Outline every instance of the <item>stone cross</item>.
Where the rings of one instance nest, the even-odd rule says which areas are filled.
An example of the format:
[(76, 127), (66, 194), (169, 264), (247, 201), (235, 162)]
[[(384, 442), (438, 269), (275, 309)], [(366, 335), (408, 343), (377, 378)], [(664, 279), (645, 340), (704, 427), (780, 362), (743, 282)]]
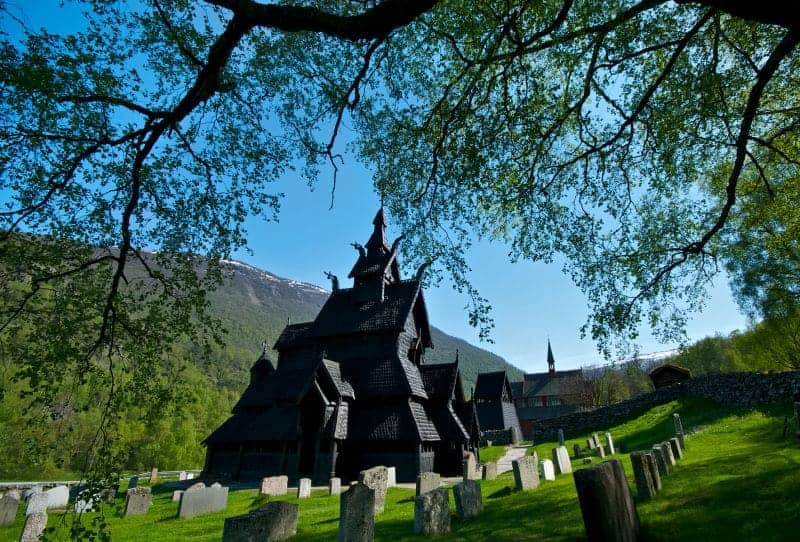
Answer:
[(432, 490), (440, 488), (441, 484), (441, 478), (438, 473), (428, 472), (423, 472), (418, 475), (416, 482), (416, 496), (422, 495)]
[(388, 469), (383, 465), (364, 470), (359, 473), (359, 481), (374, 490), (375, 515), (382, 513), (384, 509), (388, 483)]
[(564, 431), (563, 429), (559, 428), (558, 431), (558, 438), (559, 446), (565, 446)]
[(375, 491), (361, 482), (352, 485), (340, 498), (340, 518), (338, 536), (339, 542), (370, 542), (374, 541)]
[(517, 460), (512, 461), (512, 466), (515, 480), (516, 490), (523, 491), (533, 489), (539, 485), (538, 462), (538, 457), (536, 453), (531, 456), (525, 456)]
[(298, 487), (297, 498), (302, 499), (307, 498), (311, 496), (311, 479), (307, 478), (302, 478), (298, 480)]
[(415, 534), (427, 535), (442, 535), (450, 532), (449, 490), (441, 488), (435, 489), (415, 497), (414, 518), (414, 530)]
[(557, 448), (552, 449), (552, 455), (555, 468), (556, 474), (572, 473), (571, 463), (567, 449), (564, 445)]
[(543, 459), (540, 463), (541, 473), (542, 477), (546, 480), (551, 481), (555, 481), (555, 470), (554, 465), (552, 461), (548, 459)]
[(605, 432), (605, 438), (608, 449), (608, 453), (613, 456), (616, 452), (615, 451), (614, 443), (611, 435), (610, 432)]
[(588, 540), (630, 542), (635, 542), (639, 535), (639, 518), (630, 491), (621, 461), (615, 458), (605, 462), (578, 470), (573, 475)]
[(273, 501), (246, 514), (225, 519), (223, 533), (223, 542), (250, 542), (256, 540), (272, 541), (276, 542), (288, 540), (297, 533), (298, 505), (281, 501)]
[(652, 476), (652, 469), (649, 464), (653, 461), (653, 454), (648, 452), (638, 451), (630, 454), (631, 461), (638, 494), (640, 499), (645, 500), (654, 497), (657, 491)]
[(483, 505), (480, 482), (472, 480), (465, 480), (454, 485), (453, 489), (458, 518), (465, 519), (474, 517), (480, 514), (483, 510)]

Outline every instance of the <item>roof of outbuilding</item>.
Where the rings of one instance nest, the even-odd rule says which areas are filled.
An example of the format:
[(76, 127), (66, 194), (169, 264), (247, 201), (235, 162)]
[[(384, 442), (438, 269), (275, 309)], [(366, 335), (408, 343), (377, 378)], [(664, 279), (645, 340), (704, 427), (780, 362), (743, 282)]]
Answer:
[[(505, 370), (491, 372), (479, 373), (476, 382), (473, 399), (482, 400), (498, 400), (502, 397), (503, 389), (507, 382), (507, 378)], [(508, 390), (511, 392), (510, 385)]]
[(576, 379), (583, 378), (583, 373), (581, 369), (560, 371), (551, 376), (548, 372), (525, 374), (523, 382), (519, 382), (511, 383), (515, 398), (530, 398), (538, 396), (555, 396), (568, 395), (580, 393), (580, 390), (576, 389)]
[(690, 376), (691, 372), (690, 370), (683, 367), (672, 364), (666, 363), (655, 368), (651, 370), (649, 374), (651, 377), (657, 375), (666, 370), (668, 370), (676, 372), (686, 376)]

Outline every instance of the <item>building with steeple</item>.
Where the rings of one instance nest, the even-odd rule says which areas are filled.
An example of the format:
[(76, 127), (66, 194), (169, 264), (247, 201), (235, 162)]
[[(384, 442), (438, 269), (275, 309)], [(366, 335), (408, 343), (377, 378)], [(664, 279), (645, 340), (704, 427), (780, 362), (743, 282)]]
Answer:
[(548, 372), (525, 374), (522, 382), (512, 382), (511, 386), (517, 415), (523, 436), (528, 437), (532, 435), (532, 429), (537, 420), (547, 419), (582, 410), (586, 410), (590, 405), (586, 391), (584, 376), (581, 369), (562, 371), (557, 371), (554, 357), (549, 339), (548, 338), (546, 359), (548, 368)]
[(360, 470), (377, 465), (394, 466), (399, 481), (413, 481), (420, 472), (435, 471), (445, 475), (461, 474), (463, 452), (474, 448), (470, 410), (465, 399), (457, 360), (450, 364), (428, 366), (425, 362), (425, 350), (433, 347), (421, 282), (425, 266), (420, 267), (414, 279), (402, 280), (396, 255), (401, 237), (389, 245), (386, 240), (384, 211), (380, 208), (373, 222), (373, 232), (365, 246), (354, 244), (359, 256), (348, 276), (353, 279), (353, 288), (340, 288), (338, 279), (330, 273), (333, 291), (314, 321), (287, 325), (274, 345), (279, 357), (275, 367), (265, 351), (252, 368), (250, 383), (227, 421), (206, 438), (207, 456), (204, 472), (205, 476), (243, 480), (283, 474), (294, 480), (305, 476), (322, 483), (334, 476), (353, 480)]

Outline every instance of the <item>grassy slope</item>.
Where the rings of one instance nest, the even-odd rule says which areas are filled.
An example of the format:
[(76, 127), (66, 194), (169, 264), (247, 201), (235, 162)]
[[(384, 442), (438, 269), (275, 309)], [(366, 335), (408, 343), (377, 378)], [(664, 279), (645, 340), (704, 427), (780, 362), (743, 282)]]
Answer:
[[(654, 500), (637, 503), (645, 540), (796, 540), (800, 505), (796, 498), (800, 480), (800, 447), (795, 439), (781, 440), (783, 415), (789, 414), (789, 405), (769, 406), (746, 410), (724, 408), (704, 401), (686, 400), (657, 407), (637, 418), (611, 430), (616, 442), (630, 450), (648, 448), (652, 443), (672, 436), (672, 412), (681, 412), (685, 429), (692, 431), (687, 440), (687, 455), (664, 481), (664, 489)], [(482, 482), (486, 510), (479, 518), (468, 521), (454, 519), (448, 540), (579, 540), (585, 535), (571, 475), (561, 476), (554, 482), (544, 482), (534, 491), (522, 493), (512, 491), (513, 477), (508, 473), (494, 481)], [(232, 492), (226, 512), (188, 520), (175, 519), (177, 504), (170, 502), (170, 492), (157, 492), (153, 507), (147, 516), (122, 519), (112, 510), (109, 518), (114, 540), (220, 540), (224, 517), (242, 513), (260, 502), (254, 490)], [(325, 541), (336, 539), (338, 499), (320, 493), (300, 502), (299, 540)], [(376, 535), (377, 540), (419, 540), (412, 532), (413, 516), (413, 490), (391, 489), (387, 499), (387, 511), (377, 520)], [(23, 521), (20, 514), (14, 527), (0, 529), (0, 540), (15, 540)], [(553, 443), (543, 443), (536, 446), (541, 458), (550, 456)], [(622, 459), (631, 485), (633, 481), (628, 455), (617, 454)], [(58, 524), (58, 516), (51, 514), (51, 526)], [(584, 435), (567, 443), (583, 442)]]

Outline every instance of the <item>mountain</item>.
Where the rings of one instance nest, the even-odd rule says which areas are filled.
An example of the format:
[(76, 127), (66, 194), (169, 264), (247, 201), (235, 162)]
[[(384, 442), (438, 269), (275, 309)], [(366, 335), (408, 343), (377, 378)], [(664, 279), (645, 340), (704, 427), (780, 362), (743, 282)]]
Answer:
[[(226, 278), (223, 284), (209, 296), (210, 304), (209, 313), (222, 321), (227, 333), (225, 337), (226, 347), (208, 359), (196, 358), (206, 373), (215, 377), (219, 386), (239, 388), (246, 384), (250, 367), (260, 354), (262, 342), (266, 340), (271, 347), (287, 322), (297, 323), (312, 320), (329, 296), (329, 291), (315, 285), (287, 279), (238, 261), (225, 260), (223, 264)], [(434, 348), (426, 352), (426, 362), (431, 363), (446, 363), (454, 361), (457, 349), (465, 391), (469, 394), (478, 373), (505, 369), (512, 380), (522, 378), (522, 371), (499, 356), (432, 327), (431, 331)]]

